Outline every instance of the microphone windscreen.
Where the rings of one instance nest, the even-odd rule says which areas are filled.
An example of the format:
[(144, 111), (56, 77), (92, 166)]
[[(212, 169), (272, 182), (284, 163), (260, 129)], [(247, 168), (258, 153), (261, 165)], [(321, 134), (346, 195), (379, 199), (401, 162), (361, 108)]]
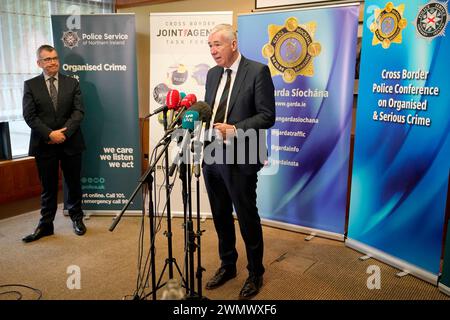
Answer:
[(196, 98), (195, 94), (189, 94), (185, 97), (192, 102), (192, 104), (196, 103), (197, 102), (197, 98)]
[(183, 129), (187, 129), (192, 132), (193, 130), (194, 132), (195, 122), (198, 121), (199, 121), (199, 114), (197, 111), (193, 111), (189, 110), (185, 112), (182, 121), (182, 127)]
[(172, 89), (167, 93), (166, 100), (166, 106), (170, 109), (177, 109), (178, 106), (180, 101), (180, 93), (177, 91), (179, 90)]
[(193, 102), (189, 99), (185, 97), (181, 100), (180, 105), (182, 107), (186, 107), (184, 108), (188, 109), (192, 106)]
[(211, 108), (207, 103), (202, 101), (199, 101), (195, 103), (189, 108), (189, 110), (196, 111), (199, 113), (199, 120), (203, 122), (209, 123), (211, 120), (212, 116), (212, 112)]

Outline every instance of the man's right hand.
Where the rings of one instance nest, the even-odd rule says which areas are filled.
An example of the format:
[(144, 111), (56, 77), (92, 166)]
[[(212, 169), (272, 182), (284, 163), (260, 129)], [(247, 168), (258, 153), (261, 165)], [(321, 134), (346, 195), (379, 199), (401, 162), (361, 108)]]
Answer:
[(64, 128), (52, 131), (49, 136), (50, 139), (49, 144), (58, 144), (63, 143), (66, 139), (66, 137), (63, 132), (67, 130), (67, 129), (65, 126)]

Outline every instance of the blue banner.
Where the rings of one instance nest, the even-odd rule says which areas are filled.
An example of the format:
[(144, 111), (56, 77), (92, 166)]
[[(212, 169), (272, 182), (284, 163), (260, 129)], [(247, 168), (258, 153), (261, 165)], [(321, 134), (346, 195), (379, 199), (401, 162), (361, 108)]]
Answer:
[(245, 15), (238, 17), (238, 33), (241, 52), (246, 57), (269, 65), (276, 90), (276, 125), (268, 132), (269, 158), (270, 166), (262, 170), (259, 178), (258, 195), (258, 205), (262, 217), (270, 220), (342, 235), (344, 234), (347, 199), (350, 136), (352, 119), (353, 89), (356, 55), (356, 46), (359, 5)]
[[(79, 80), (85, 107), (85, 117), (82, 123), (82, 129), (86, 141), (87, 149), (83, 154), (82, 176), (81, 181), (83, 193), (82, 205), (85, 211), (118, 211), (122, 209), (136, 187), (141, 173), (140, 131), (138, 117), (137, 78), (135, 44), (135, 16), (127, 14), (103, 14), (105, 15), (52, 16), (52, 23), (54, 42), (60, 57), (62, 72), (75, 77)], [(129, 210), (140, 210), (142, 206), (142, 198), (140, 192), (130, 206)]]
[(443, 231), (450, 159), (450, 88), (448, 55), (450, 51), (450, 39), (444, 35), (447, 25), (448, 15), (445, 1), (365, 1), (366, 10), (364, 20), (353, 169), (348, 237), (356, 242), (387, 257), (387, 261), (406, 269), (417, 268), (415, 273), (427, 280), (435, 282), (439, 269), (442, 246)]

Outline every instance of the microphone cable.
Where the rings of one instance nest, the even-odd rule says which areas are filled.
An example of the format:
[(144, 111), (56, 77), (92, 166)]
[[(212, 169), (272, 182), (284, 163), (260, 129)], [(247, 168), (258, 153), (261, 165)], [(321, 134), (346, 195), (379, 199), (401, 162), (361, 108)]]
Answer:
[[(36, 299), (36, 300), (40, 300), (42, 296), (42, 291), (38, 289), (26, 285), (18, 284), (6, 284), (4, 285), (0, 285), (0, 289), (5, 288), (13, 287), (17, 287), (29, 289), (35, 292), (38, 296)], [(16, 290), (7, 290), (9, 291), (0, 292), (0, 296), (2, 295), (13, 294), (17, 294), (18, 298), (14, 300), (22, 300), (23, 296), (23, 295), (20, 291)]]

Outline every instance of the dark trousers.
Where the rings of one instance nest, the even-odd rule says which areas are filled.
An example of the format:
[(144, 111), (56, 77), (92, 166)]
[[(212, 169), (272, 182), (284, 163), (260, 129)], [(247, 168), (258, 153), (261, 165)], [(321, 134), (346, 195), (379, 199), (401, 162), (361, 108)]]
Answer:
[(59, 180), (59, 166), (61, 166), (65, 182), (65, 188), (67, 188), (67, 207), (69, 215), (73, 221), (83, 218), (83, 212), (81, 208), (81, 203), (82, 195), (80, 178), (81, 170), (81, 154), (71, 155), (66, 154), (61, 150), (59, 150), (52, 155), (38, 156), (35, 157), (42, 189), (41, 198), (41, 215), (40, 224), (51, 224), (55, 217), (57, 209), (58, 184)]
[(235, 165), (219, 164), (213, 164), (209, 165), (205, 164), (203, 168), (204, 179), (211, 207), (215, 228), (218, 235), (219, 247), (219, 255), (221, 260), (222, 266), (228, 266), (235, 265), (238, 257), (237, 251), (235, 247), (236, 239), (234, 223), (234, 219), (232, 213), (234, 207), (238, 220), (241, 234), (245, 244), (248, 264), (247, 267), (249, 274), (259, 276), (264, 273), (263, 260), (263, 237), (261, 224), (256, 201), (257, 173), (247, 175), (242, 173)]

